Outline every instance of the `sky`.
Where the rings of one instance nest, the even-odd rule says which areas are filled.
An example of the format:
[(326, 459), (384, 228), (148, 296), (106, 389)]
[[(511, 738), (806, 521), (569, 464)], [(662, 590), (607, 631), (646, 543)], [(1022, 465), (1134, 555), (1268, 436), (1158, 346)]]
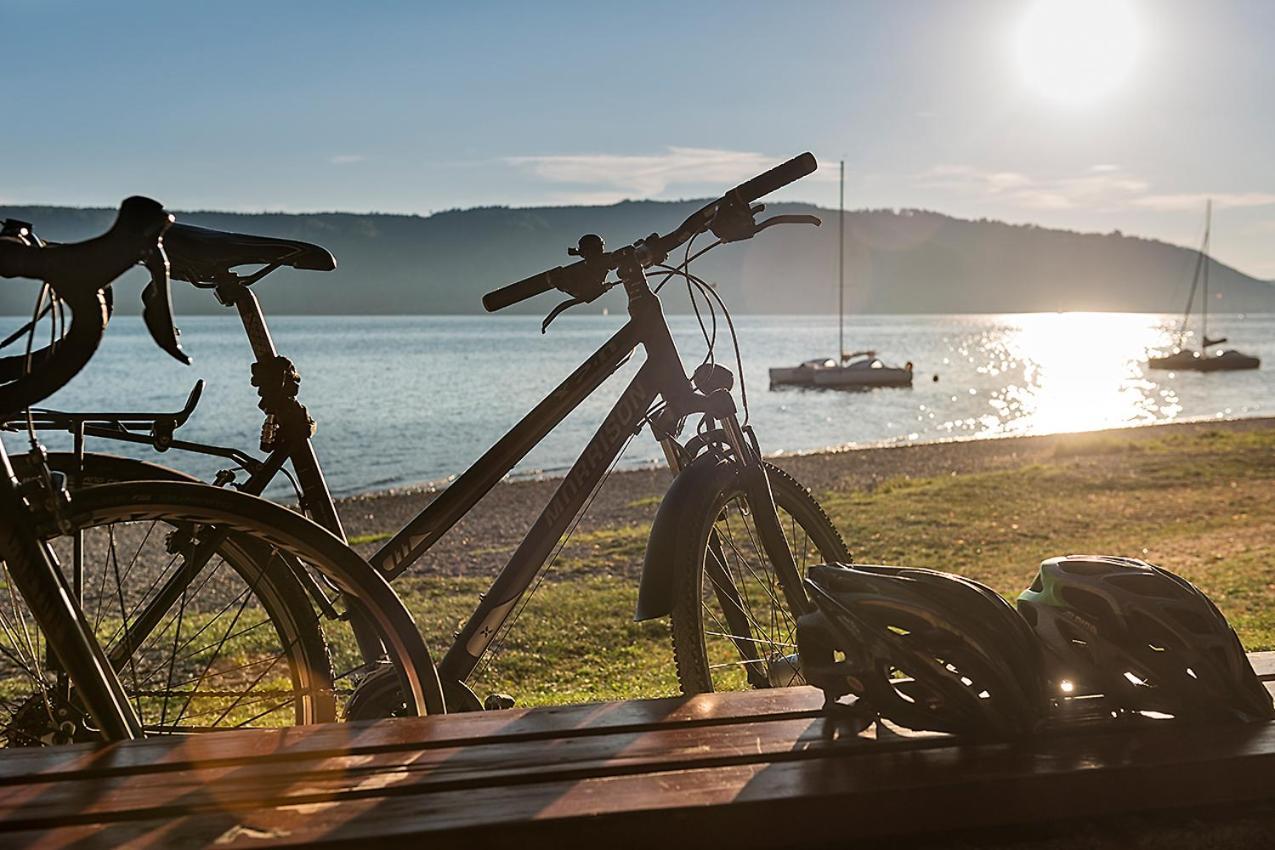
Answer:
[(1275, 8), (1268, 0), (917, 0), (890, 2), (599, 2), (272, 2), (162, 3), (0, 0), (0, 54), (5, 72), (0, 144), (9, 161), (0, 174), (0, 203), (110, 205), (129, 194), (148, 194), (179, 210), (428, 212), (485, 205), (530, 206), (709, 196), (804, 149), (820, 158), (821, 171), (777, 197), (836, 207), (837, 160), (845, 158), (848, 208), (915, 208), (1088, 231), (1121, 231), (1193, 246), (1202, 233), (1205, 197), (1215, 199), (1213, 254), (1258, 277), (1275, 278)]

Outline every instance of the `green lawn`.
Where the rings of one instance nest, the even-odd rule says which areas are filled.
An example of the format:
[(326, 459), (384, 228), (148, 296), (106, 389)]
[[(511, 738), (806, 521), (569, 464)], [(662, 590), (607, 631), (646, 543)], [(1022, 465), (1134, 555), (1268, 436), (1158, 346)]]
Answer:
[[(873, 491), (817, 493), (860, 562), (912, 564), (956, 572), (981, 580), (1012, 599), (1029, 583), (1040, 560), (1059, 554), (1096, 553), (1141, 557), (1186, 576), (1214, 598), (1250, 649), (1275, 648), (1275, 444), (1275, 432), (1209, 432), (1150, 441), (1105, 434), (1071, 442), (1046, 462), (994, 472), (888, 481)], [(630, 525), (578, 536), (538, 590), (497, 658), (473, 682), (478, 693), (510, 692), (524, 705), (661, 695), (676, 692), (666, 621), (638, 624), (631, 621), (637, 590), (635, 576), (649, 528)], [(440, 653), (487, 583), (473, 578), (405, 578), (399, 586)]]

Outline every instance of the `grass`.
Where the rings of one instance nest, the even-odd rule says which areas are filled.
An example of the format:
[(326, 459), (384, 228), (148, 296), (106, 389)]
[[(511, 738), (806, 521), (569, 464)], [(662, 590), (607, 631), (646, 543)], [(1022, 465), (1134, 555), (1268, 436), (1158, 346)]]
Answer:
[[(906, 563), (960, 573), (985, 582), (1012, 600), (1028, 584), (1042, 558), (1064, 554), (1091, 553), (1137, 556), (1186, 576), (1214, 599), (1251, 650), (1275, 647), (1275, 432), (1207, 432), (1152, 441), (1109, 434), (1068, 441), (1047, 462), (978, 474), (889, 480), (871, 491), (817, 493), (860, 563)], [(497, 658), (473, 682), (477, 693), (508, 692), (527, 705), (675, 694), (667, 621), (634, 624), (631, 620), (648, 525), (629, 525), (577, 535), (530, 602)], [(438, 652), (445, 648), (487, 584), (475, 578), (406, 577), (398, 585)]]
[[(678, 692), (672, 665), (668, 623), (664, 621), (633, 622), (632, 616), (638, 592), (634, 580), (611, 575), (574, 575), (568, 579), (544, 581), (490, 663), (470, 682), (480, 697), (493, 692), (511, 693), (522, 706), (673, 695)], [(413, 610), (432, 647), (442, 651), (475, 605), (487, 582), (478, 579), (429, 577), (397, 583), (409, 607)]]
[(1073, 448), (1051, 462), (1015, 469), (952, 477), (887, 482), (874, 493), (828, 494), (823, 502), (860, 562), (904, 563), (956, 572), (984, 582), (1013, 599), (1030, 581), (1040, 560), (1055, 555), (1089, 553), (1137, 556), (1183, 575), (1211, 596), (1229, 618), (1250, 650), (1275, 648), (1275, 579), (1268, 568), (1275, 560), (1275, 433), (1208, 433), (1119, 446), (1108, 435), (1095, 452), (1084, 454)]
[(393, 532), (377, 532), (357, 535), (351, 535), (348, 540), (349, 544), (353, 546), (372, 544), (387, 540), (393, 536)]

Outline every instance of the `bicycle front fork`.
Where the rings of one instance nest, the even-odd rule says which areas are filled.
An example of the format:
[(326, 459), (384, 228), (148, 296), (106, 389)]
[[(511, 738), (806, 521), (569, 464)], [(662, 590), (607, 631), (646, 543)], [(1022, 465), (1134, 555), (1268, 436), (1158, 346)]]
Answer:
[[(739, 468), (747, 500), (764, 553), (776, 571), (787, 604), (797, 617), (814, 609), (805, 593), (800, 573), (785, 535), (758, 446), (740, 424), (730, 395), (718, 391), (709, 397), (709, 407), (717, 409), (711, 414), (721, 428), (721, 435)], [(660, 440), (669, 466), (675, 475), (681, 471), (686, 454), (671, 436), (665, 436)]]

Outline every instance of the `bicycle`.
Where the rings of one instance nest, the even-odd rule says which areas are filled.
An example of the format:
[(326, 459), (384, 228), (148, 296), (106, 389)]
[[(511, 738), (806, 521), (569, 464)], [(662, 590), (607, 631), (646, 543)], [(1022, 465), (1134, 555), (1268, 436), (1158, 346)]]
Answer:
[[(67, 490), (64, 477), (36, 441), (31, 430), (32, 448), (17, 470), (0, 441), (0, 732), (11, 746), (97, 739), (113, 740), (264, 724), (317, 722), (337, 719), (336, 685), (328, 650), (303, 583), (314, 572), (339, 590), (360, 618), (390, 637), (382, 654), (403, 696), (404, 712), (442, 711), (442, 697), (428, 651), (394, 591), (342, 542), (295, 512), (251, 496), (187, 481), (139, 481)], [(170, 315), (168, 267), (161, 238), (172, 219), (154, 200), (130, 197), (107, 234), (75, 245), (45, 245), (24, 222), (5, 221), (0, 231), (0, 276), (44, 280), (23, 355), (0, 358), (0, 410), (10, 419), (67, 383), (93, 357), (113, 308), (110, 282), (140, 260), (152, 278), (143, 294), (145, 324), (162, 350), (185, 362)], [(145, 585), (126, 582), (150, 536), (128, 533), (138, 522), (167, 529), (156, 537), (168, 564)], [(34, 349), (34, 329), (47, 316), (54, 336), (45, 348)], [(84, 556), (100, 550), (106, 555), (98, 588)], [(138, 545), (127, 565), (118, 557), (125, 544)], [(109, 592), (103, 590), (112, 571), (116, 582)], [(149, 621), (136, 614), (146, 601)], [(102, 608), (118, 599), (119, 613)], [(199, 594), (187, 592), (200, 576)]]
[[(642, 347), (647, 357), (456, 637), (437, 667), (450, 711), (484, 706), (465, 684), (592, 497), (632, 435), (647, 426), (661, 444), (674, 478), (654, 520), (640, 586), (637, 619), (671, 616), (677, 671), (684, 692), (796, 683), (795, 617), (809, 608), (800, 575), (808, 563), (850, 560), (843, 540), (806, 488), (763, 459), (752, 427), (740, 422), (731, 392), (735, 376), (710, 355), (688, 380), (660, 306), (658, 290), (674, 276), (709, 303), (725, 308), (713, 290), (689, 271), (690, 262), (721, 244), (748, 239), (774, 224), (820, 223), (812, 216), (775, 216), (757, 223), (754, 201), (814, 171), (814, 157), (806, 153), (743, 184), (692, 214), (675, 230), (608, 253), (598, 236), (584, 236), (571, 252), (582, 259), (487, 294), (482, 303), (491, 312), (554, 288), (572, 296), (546, 317), (545, 328), (567, 308), (592, 301), (617, 285), (625, 290), (630, 320), (368, 560), (379, 573), (391, 581), (410, 567), (570, 413)], [(279, 267), (332, 268), (330, 254), (306, 243), (222, 233), (178, 225), (170, 236), (175, 276), (212, 289), (220, 303), (236, 309), (254, 353), (253, 376), (265, 415), (262, 461), (236, 454), (249, 476), (238, 488), (258, 495), (290, 461), (301, 507), (329, 532), (344, 534), (310, 439), (313, 423), (297, 398), (300, 374), (274, 347), (259, 303), (249, 287)], [(190, 414), (191, 401), (180, 412), (152, 420), (150, 436), (128, 429), (118, 417), (46, 413), (46, 426), (105, 437), (161, 445), (229, 457), (232, 449), (173, 440), (170, 425)], [(392, 711), (398, 700), (391, 677), (382, 673), (363, 682), (346, 711), (350, 717), (374, 717)], [(82, 460), (95, 474), (166, 475), (161, 468), (88, 455)], [(710, 231), (717, 241), (691, 255), (694, 238)], [(679, 440), (687, 418), (701, 416), (695, 435)], [(668, 255), (685, 244), (686, 254), (679, 266), (667, 265)], [(238, 265), (263, 266), (242, 277), (232, 269)], [(664, 278), (651, 288), (646, 270)]]

